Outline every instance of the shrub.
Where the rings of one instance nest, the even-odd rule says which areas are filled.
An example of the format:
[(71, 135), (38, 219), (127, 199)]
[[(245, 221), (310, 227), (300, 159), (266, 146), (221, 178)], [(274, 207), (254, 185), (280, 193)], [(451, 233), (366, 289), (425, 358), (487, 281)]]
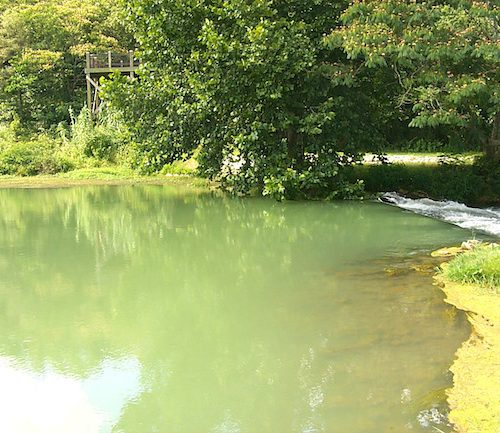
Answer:
[(116, 150), (116, 143), (113, 136), (106, 132), (96, 128), (92, 133), (88, 134), (83, 149), (85, 156), (89, 157), (93, 157), (97, 159), (110, 161), (114, 159), (114, 157)]
[(127, 130), (120, 121), (118, 114), (109, 112), (105, 107), (97, 121), (92, 120), (85, 108), (76, 118), (71, 112), (71, 122), (69, 129), (62, 124), (57, 125), (49, 132), (37, 135), (23, 136), (18, 122), (14, 121), (9, 124), (0, 125), (0, 174), (9, 175), (28, 176), (42, 174), (52, 174), (69, 171), (78, 168), (93, 168), (119, 163), (129, 165), (131, 149), (133, 146), (129, 143)]
[(65, 157), (58, 152), (55, 143), (45, 139), (40, 139), (33, 141), (27, 141), (15, 142), (5, 145), (0, 152), (0, 174), (5, 175), (10, 175), (27, 176), (43, 174), (53, 174), (68, 171), (75, 167), (70, 159)]
[(285, 170), (264, 178), (264, 182), (263, 195), (268, 195), (278, 200), (289, 199), (324, 199), (328, 200), (337, 199), (354, 199), (361, 198), (364, 193), (364, 188), (363, 181), (357, 180), (349, 181), (342, 175), (336, 162), (328, 161), (314, 161), (309, 168), (301, 171), (291, 168)]
[(126, 129), (120, 120), (118, 114), (109, 110), (110, 109), (103, 104), (99, 117), (95, 120), (91, 119), (87, 109), (85, 107), (76, 118), (71, 112), (70, 138), (69, 139), (70, 144), (80, 151), (83, 156), (88, 158), (92, 158), (102, 162), (116, 162), (118, 151), (125, 146), (128, 141), (128, 134)]
[(165, 164), (159, 174), (166, 175), (191, 175), (195, 174), (196, 170), (196, 165), (197, 165), (195, 161), (191, 159), (192, 160), (185, 161), (179, 160), (169, 164)]

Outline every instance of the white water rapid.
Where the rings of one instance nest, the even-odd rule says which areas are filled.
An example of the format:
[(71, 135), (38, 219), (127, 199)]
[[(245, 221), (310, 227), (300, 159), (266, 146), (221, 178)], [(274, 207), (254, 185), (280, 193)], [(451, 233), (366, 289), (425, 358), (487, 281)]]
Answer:
[(482, 209), (469, 207), (463, 204), (452, 201), (436, 201), (429, 199), (412, 199), (406, 198), (396, 193), (384, 193), (380, 199), (383, 202), (423, 215), (451, 223), (463, 228), (481, 231), (493, 235), (500, 236), (500, 209), (496, 208), (488, 208)]

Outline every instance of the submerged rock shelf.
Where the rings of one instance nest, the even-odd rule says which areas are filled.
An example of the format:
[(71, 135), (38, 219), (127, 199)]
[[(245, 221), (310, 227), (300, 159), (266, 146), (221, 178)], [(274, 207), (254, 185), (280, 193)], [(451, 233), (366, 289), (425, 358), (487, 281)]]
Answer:
[(493, 292), (489, 292), (477, 286), (470, 284), (463, 284), (450, 281), (440, 274), (435, 277), (437, 285), (446, 293), (446, 302), (465, 312), (473, 328), (473, 333), (457, 352), (457, 357), (451, 368), (454, 378), (454, 387), (448, 391), (448, 401), (450, 409), (449, 419), (454, 425), (458, 433), (500, 433), (500, 296)]

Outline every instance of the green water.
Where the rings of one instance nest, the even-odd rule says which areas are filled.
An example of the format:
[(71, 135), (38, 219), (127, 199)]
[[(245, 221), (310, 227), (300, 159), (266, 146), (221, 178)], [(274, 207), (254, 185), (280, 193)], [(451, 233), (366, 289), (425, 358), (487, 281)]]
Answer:
[(434, 248), (462, 241), (470, 232), (377, 203), (280, 203), (258, 199), (236, 200), (184, 189), (155, 186), (131, 186), (33, 190), (0, 190), (0, 432), (5, 433), (316, 433), (397, 433), (451, 431), (439, 418), (444, 410), (442, 389), (452, 384), (448, 370), (457, 349), (470, 333), (463, 317), (443, 302), (441, 292), (432, 285), (431, 275), (413, 271), (409, 267)]

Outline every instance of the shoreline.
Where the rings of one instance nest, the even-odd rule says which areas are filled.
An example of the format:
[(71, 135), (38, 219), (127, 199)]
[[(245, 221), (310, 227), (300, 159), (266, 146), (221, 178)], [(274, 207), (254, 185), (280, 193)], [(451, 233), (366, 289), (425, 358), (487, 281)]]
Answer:
[(129, 176), (91, 177), (73, 178), (55, 175), (45, 175), (41, 176), (28, 176), (24, 177), (14, 176), (0, 176), (0, 189), (31, 189), (54, 188), (64, 188), (90, 186), (121, 186), (148, 185), (185, 186), (203, 188), (209, 190), (215, 187), (216, 183), (201, 178), (182, 175), (152, 176)]
[[(460, 283), (449, 280), (442, 272), (434, 276), (435, 283), (445, 294), (445, 302), (465, 312), (472, 329), (471, 335), (456, 352), (456, 358), (449, 370), (453, 373), (453, 387), (447, 391), (447, 399), (450, 409), (449, 420), (453, 425), (457, 433), (499, 433), (500, 427), (500, 296), (475, 284)], [(447, 249), (456, 254), (464, 251), (460, 248)], [(448, 264), (444, 260), (440, 267), (444, 269)]]

